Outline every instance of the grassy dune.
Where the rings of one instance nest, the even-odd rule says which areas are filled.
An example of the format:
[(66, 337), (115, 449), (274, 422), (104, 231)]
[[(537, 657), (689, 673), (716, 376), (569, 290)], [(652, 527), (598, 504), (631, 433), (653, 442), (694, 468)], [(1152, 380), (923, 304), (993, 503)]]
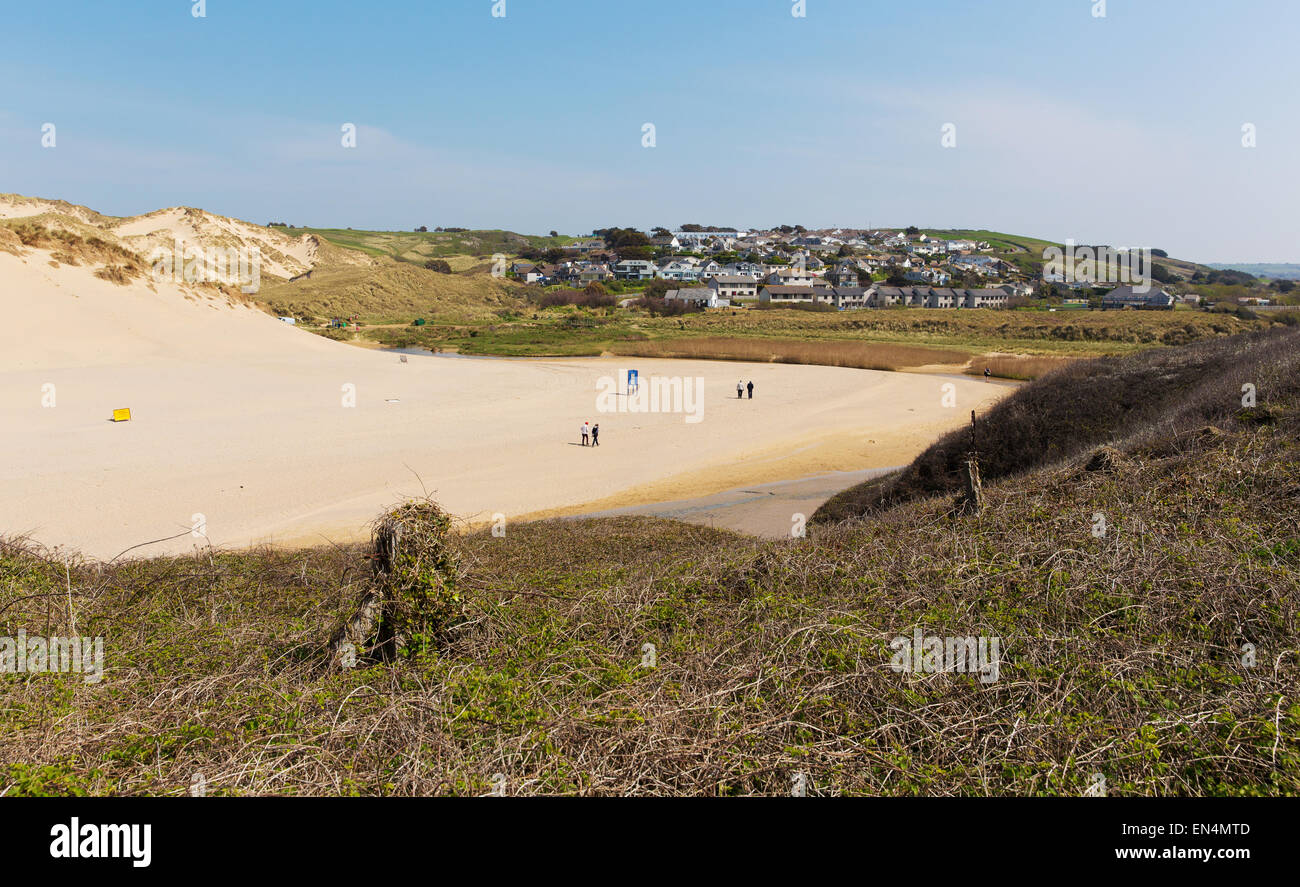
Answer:
[[(1098, 466), (1084, 450), (987, 484), (983, 513), (955, 514), (948, 496), (913, 498), (864, 520), (814, 527), (810, 538), (765, 542), (666, 521), (625, 519), (511, 525), (502, 539), (483, 532), (449, 538), (451, 567), (416, 570), (458, 611), (434, 646), (390, 662), (362, 659), (355, 670), (330, 673), (326, 642), (373, 583), (367, 547), (221, 553), (103, 564), (67, 561), (14, 539), (0, 545), (0, 634), (103, 635), (108, 652), (104, 681), (92, 686), (76, 675), (7, 675), (0, 715), (0, 794), (184, 794), (200, 772), (210, 794), (485, 794), (499, 784), (506, 794), (786, 794), (802, 773), (811, 795), (1083, 794), (1101, 773), (1110, 795), (1297, 794), (1300, 790), (1300, 612), (1298, 608), (1300, 432), (1292, 340), (1235, 342), (1258, 372), (1261, 409), (1223, 412), (1217, 433), (1186, 433), (1160, 409), (1116, 433), (1129, 440)], [(955, 671), (908, 673), (891, 668), (891, 642), (918, 629), (927, 636), (998, 638), (997, 680)], [(1039, 406), (1063, 376), (1058, 372), (1012, 396)], [(1206, 352), (1178, 349), (1177, 365), (1193, 368)]]
[(374, 267), (336, 266), (314, 270), (311, 277), (292, 282), (275, 281), (264, 284), (257, 298), (274, 313), (303, 317), (328, 318), (356, 316), (369, 323), (395, 322), (407, 325), (418, 317), (456, 323), (498, 320), (500, 312), (521, 310), (524, 306), (515, 284), (486, 275), (441, 274), (418, 266), (382, 260)]
[[(1008, 477), (1079, 455), (1090, 447), (1154, 435), (1193, 431), (1212, 423), (1269, 418), (1272, 414), (1242, 409), (1243, 385), (1254, 385), (1257, 398), (1292, 401), (1300, 398), (1300, 328), (1283, 328), (1171, 349), (1154, 349), (1132, 355), (1073, 362), (1024, 387), (980, 418), (973, 430), (974, 444), (984, 479)], [(813, 520), (832, 521), (861, 517), (924, 496), (961, 490), (972, 444), (972, 429), (961, 429), (936, 442), (903, 471), (849, 489), (820, 507)]]
[(516, 256), (521, 248), (530, 247), (542, 249), (565, 246), (575, 241), (573, 237), (524, 235), (502, 230), (476, 230), (460, 232), (438, 232), (364, 231), (359, 229), (301, 228), (287, 229), (292, 234), (311, 233), (341, 247), (358, 250), (377, 257), (386, 257), (419, 264), (428, 259), (463, 256), (490, 257), (496, 254)]
[(98, 266), (97, 275), (123, 285), (148, 273), (147, 263), (136, 254), (100, 236), (101, 232), (89, 225), (73, 222), (66, 226), (23, 220), (18, 222), (0, 226), (0, 247), (16, 255), (23, 255), (23, 250), (32, 248), (51, 250), (49, 262), (57, 264)]

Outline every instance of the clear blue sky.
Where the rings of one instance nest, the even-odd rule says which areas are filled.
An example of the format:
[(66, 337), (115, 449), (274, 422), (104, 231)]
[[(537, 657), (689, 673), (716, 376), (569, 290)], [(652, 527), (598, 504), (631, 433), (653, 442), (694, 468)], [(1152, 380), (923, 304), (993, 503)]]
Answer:
[[(205, 19), (191, 16), (192, 0), (6, 4), (0, 70), (7, 88), (0, 109), (0, 190), (64, 199), (119, 216), (183, 203), (254, 221), (406, 230), (420, 224), (584, 233), (608, 225), (678, 224), (977, 227), (1118, 246), (1156, 246), (1201, 261), (1300, 261), (1296, 234), (1300, 4), (1292, 0), (1108, 0), (1106, 19), (1093, 18), (1094, 0), (806, 0), (806, 18), (791, 16), (792, 0), (506, 0), (506, 17), (492, 17), (493, 0), (337, 2), (333, 0), (207, 0)], [(342, 148), (340, 126), (358, 125), (357, 148)], [(57, 126), (57, 147), (41, 148), (41, 125)], [(1258, 148), (1242, 148), (1242, 125), (1256, 126)], [(642, 148), (642, 124), (655, 124), (657, 147)], [(946, 123), (956, 125), (956, 148), (939, 144)]]

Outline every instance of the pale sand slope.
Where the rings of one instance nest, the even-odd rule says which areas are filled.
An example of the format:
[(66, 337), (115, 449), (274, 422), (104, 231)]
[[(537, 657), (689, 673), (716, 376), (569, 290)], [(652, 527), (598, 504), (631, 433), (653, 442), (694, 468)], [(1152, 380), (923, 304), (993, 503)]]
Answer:
[[(266, 227), (188, 207), (174, 207), (126, 218), (104, 216), (84, 206), (11, 194), (0, 194), (0, 220), (22, 219), (38, 216), (37, 224), (56, 229), (69, 227), (86, 234), (76, 223), (96, 229), (95, 235), (136, 253), (152, 265), (154, 248), (164, 248), (186, 263), (194, 260), (184, 251), (196, 249), (225, 251), (229, 249), (258, 250), (260, 254), (260, 276), (288, 278), (313, 269), (320, 259), (321, 245), (315, 235), (290, 233), (288, 229)], [(346, 264), (368, 264), (373, 260), (363, 253), (335, 248), (329, 251), (331, 262)], [(209, 271), (215, 271), (213, 255), (203, 255), (203, 265)]]
[[(818, 367), (688, 361), (612, 360), (499, 361), (397, 356), (329, 342), (250, 309), (187, 297), (180, 287), (139, 283), (124, 287), (95, 279), (88, 268), (50, 267), (39, 251), (22, 258), (0, 253), (0, 306), (4, 338), (0, 371), (0, 531), (109, 558), (138, 543), (181, 534), (178, 539), (136, 550), (135, 555), (188, 551), (204, 541), (188, 534), (195, 514), (205, 515), (210, 542), (232, 548), (263, 541), (291, 543), (355, 540), (384, 506), (426, 490), (449, 510), (469, 520), (581, 511), (712, 493), (746, 484), (904, 463), (944, 428), (957, 426), (1007, 390), (972, 380)], [(645, 385), (652, 374), (705, 378), (703, 422), (690, 425), (682, 414), (596, 413), (597, 380), (629, 365), (639, 368)], [(577, 430), (582, 420), (600, 421), (601, 448), (579, 448)], [(736, 378), (754, 379), (756, 399), (736, 401)], [(956, 385), (957, 409), (941, 407), (942, 384)], [(341, 385), (356, 385), (356, 408), (342, 407)], [(133, 422), (107, 422), (116, 407), (132, 407)], [(42, 384), (55, 385), (55, 407), (42, 407)]]

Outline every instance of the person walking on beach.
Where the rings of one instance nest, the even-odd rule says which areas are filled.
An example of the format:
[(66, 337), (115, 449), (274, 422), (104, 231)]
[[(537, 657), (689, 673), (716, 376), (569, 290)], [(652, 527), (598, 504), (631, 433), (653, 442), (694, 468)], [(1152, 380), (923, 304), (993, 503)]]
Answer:
[(751, 379), (747, 385), (748, 395), (748, 399), (752, 399), (753, 395), (754, 385)]
[(582, 446), (587, 446), (590, 433), (590, 427), (588, 423), (584, 421), (583, 425), (580, 427), (581, 441)]
[(594, 447), (599, 445), (598, 441), (599, 427), (598, 423), (593, 425), (591, 431), (591, 445)]
[(988, 382), (991, 376), (990, 368), (986, 366), (984, 369), (983, 374), (985, 381)]
[(736, 388), (737, 392), (737, 398), (740, 399), (743, 397), (744, 387), (742, 382), (738, 380)]

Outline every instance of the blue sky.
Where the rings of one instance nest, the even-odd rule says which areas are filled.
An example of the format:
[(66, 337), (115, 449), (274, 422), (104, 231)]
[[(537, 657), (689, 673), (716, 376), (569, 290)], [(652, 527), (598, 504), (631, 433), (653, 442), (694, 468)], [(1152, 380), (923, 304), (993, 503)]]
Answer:
[[(588, 233), (597, 226), (666, 224), (979, 227), (1078, 242), (1157, 247), (1199, 261), (1300, 261), (1296, 232), (1300, 5), (1292, 0), (1106, 0), (1106, 18), (1093, 17), (1094, 0), (806, 0), (806, 17), (791, 16), (794, 0), (505, 0), (505, 18), (492, 17), (493, 0), (355, 2), (208, 0), (204, 19), (192, 17), (192, 0), (6, 5), (0, 70), (7, 85), (0, 107), (0, 190), (70, 200), (118, 216), (185, 204), (259, 222), (396, 229), (438, 225)], [(359, 128), (356, 149), (340, 145), (343, 123)], [(56, 125), (57, 147), (41, 147), (41, 126)], [(941, 146), (942, 126), (956, 126), (956, 148)], [(641, 146), (644, 123), (655, 124), (655, 148)], [(1257, 148), (1241, 146), (1246, 123), (1256, 127)]]

